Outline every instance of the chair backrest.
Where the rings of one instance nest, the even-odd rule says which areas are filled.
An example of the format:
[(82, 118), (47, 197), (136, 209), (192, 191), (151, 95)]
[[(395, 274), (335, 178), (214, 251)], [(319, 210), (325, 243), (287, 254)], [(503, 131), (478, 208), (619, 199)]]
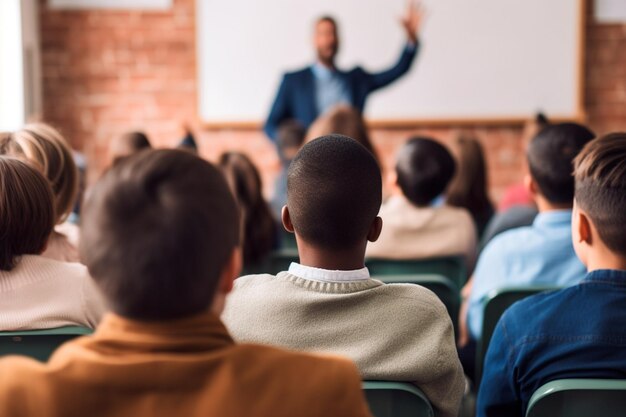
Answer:
[(68, 326), (64, 327), (41, 330), (15, 331), (0, 332), (0, 356), (17, 354), (27, 356), (45, 362), (56, 349), (60, 345), (67, 341), (82, 335), (90, 334), (94, 331), (88, 328), (75, 326)]
[(401, 382), (375, 381), (363, 381), (363, 388), (371, 411), (374, 417), (430, 417), (434, 416), (434, 411), (429, 401), (423, 392), (418, 388), (412, 384)]
[(496, 289), (487, 295), (483, 300), (483, 313), (482, 334), (481, 338), (477, 341), (475, 371), (475, 380), (477, 385), (480, 384), (484, 360), (492, 335), (499, 320), (507, 308), (516, 302), (533, 295), (546, 291), (555, 290), (559, 289), (558, 287), (538, 286), (530, 286), (526, 287), (516, 287)]
[(614, 417), (620, 417), (626, 415), (626, 380), (588, 379), (563, 379), (553, 381), (545, 384), (535, 391), (529, 402), (526, 413), (526, 417), (587, 417), (591, 416)]
[(444, 257), (414, 260), (396, 260), (373, 258), (366, 259), (366, 264), (372, 276), (393, 275), (431, 275), (429, 274), (441, 275), (449, 279), (460, 289), (465, 284), (467, 277), (467, 271), (464, 257), (460, 256), (451, 256), (449, 257)]
[(299, 262), (299, 257), (297, 249), (293, 248), (291, 249), (283, 249), (271, 252), (269, 256), (263, 261), (256, 265), (244, 268), (241, 275), (258, 274), (270, 274), (275, 275), (280, 272), (288, 270), (291, 262)]
[(458, 320), (460, 304), (460, 291), (457, 286), (444, 276), (438, 275), (382, 275), (372, 277), (386, 283), (407, 283), (420, 285), (432, 291), (442, 302), (445, 306), (452, 321), (456, 335), (458, 328)]
[(281, 227), (280, 238), (281, 241), (280, 244), (281, 249), (297, 249), (297, 245), (294, 233), (287, 232), (284, 228)]

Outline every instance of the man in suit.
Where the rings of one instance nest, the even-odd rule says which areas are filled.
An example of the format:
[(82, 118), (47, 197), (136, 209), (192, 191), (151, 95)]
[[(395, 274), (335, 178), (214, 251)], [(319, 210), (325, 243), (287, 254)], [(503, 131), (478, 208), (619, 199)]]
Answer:
[(360, 376), (354, 364), (346, 359), (291, 352), (265, 346), (235, 343), (218, 317), (241, 266), (239, 243), (239, 212), (225, 180), (217, 168), (188, 152), (177, 150), (153, 150), (121, 160), (97, 183), (87, 201), (81, 221), (81, 258), (113, 311), (104, 318), (93, 336), (78, 338), (60, 347), (46, 364), (27, 358), (11, 356), (0, 359), (0, 415), (15, 417), (87, 416), (96, 417), (222, 416), (299, 417), (345, 416), (371, 417), (361, 389)]
[(393, 82), (408, 72), (418, 51), (418, 33), (423, 14), (417, 3), (410, 2), (406, 15), (400, 20), (407, 36), (407, 42), (397, 63), (391, 68), (381, 72), (371, 73), (358, 66), (348, 71), (338, 69), (334, 63), (339, 47), (339, 40), (336, 21), (331, 16), (323, 16), (316, 21), (314, 32), (314, 44), (317, 56), (317, 62), (298, 71), (284, 74), (280, 86), (264, 128), (265, 133), (275, 142), (279, 124), (288, 119), (294, 119), (307, 128), (318, 116), (337, 104), (348, 104), (363, 112), (368, 94)]

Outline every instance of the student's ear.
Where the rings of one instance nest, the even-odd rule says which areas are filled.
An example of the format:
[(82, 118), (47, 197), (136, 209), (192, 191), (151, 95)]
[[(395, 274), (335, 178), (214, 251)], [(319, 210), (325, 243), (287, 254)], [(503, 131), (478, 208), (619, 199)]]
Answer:
[(591, 227), (589, 219), (586, 214), (582, 210), (577, 210), (577, 221), (578, 225), (577, 229), (577, 238), (580, 243), (584, 243), (588, 245), (592, 245), (592, 236)]
[(42, 249), (39, 252), (39, 254), (41, 254), (45, 252), (47, 250), (48, 246), (49, 239), (47, 239), (43, 245)]
[(221, 293), (227, 294), (232, 291), (234, 280), (240, 275), (242, 268), (242, 255), (240, 247), (234, 248), (228, 261), (222, 271), (222, 275), (220, 280), (219, 289)]
[(294, 233), (294, 229), (291, 220), (288, 207), (285, 204), (282, 209), (281, 214), (281, 218), (283, 226), (286, 231), (290, 233)]
[(572, 242), (576, 255), (584, 265), (587, 265), (587, 254), (589, 247), (593, 243), (592, 234), (592, 229), (590, 221), (586, 213), (580, 210), (575, 201), (572, 214)]
[(217, 290), (211, 306), (211, 311), (218, 316), (221, 315), (225, 305), (226, 297), (232, 290), (234, 285), (234, 281), (240, 274), (242, 266), (242, 256), (240, 247), (233, 248), (233, 250), (227, 262), (223, 268), (220, 277)]
[(395, 169), (387, 171), (385, 175), (385, 184), (384, 184), (390, 195), (401, 195), (402, 193), (401, 189), (398, 183), (398, 177), (397, 173)]
[(375, 242), (379, 237), (381, 233), (383, 224), (383, 221), (381, 217), (377, 216), (374, 220), (371, 225), (367, 236), (367, 240), (370, 242)]
[(530, 174), (525, 174), (523, 181), (524, 185), (524, 186), (533, 196), (539, 194), (539, 190), (537, 184), (534, 180)]

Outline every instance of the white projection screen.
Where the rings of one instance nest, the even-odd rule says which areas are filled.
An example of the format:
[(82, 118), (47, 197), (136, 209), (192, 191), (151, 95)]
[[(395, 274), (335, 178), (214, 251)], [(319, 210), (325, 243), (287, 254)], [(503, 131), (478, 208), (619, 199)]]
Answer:
[[(424, 0), (423, 4), (427, 12), (421, 37), (422, 43), (420, 54), (409, 74), (390, 86), (370, 95), (365, 112), (368, 121), (391, 122), (482, 120), (511, 120), (524, 118), (541, 109), (554, 118), (575, 119), (582, 115), (582, 76), (584, 17), (584, 0)], [(208, 125), (260, 124), (267, 116), (282, 73), (301, 68), (313, 62), (312, 26), (317, 16), (329, 14), (338, 19), (341, 40), (338, 66), (346, 70), (358, 64), (369, 71), (381, 70), (393, 65), (406, 39), (398, 21), (405, 8), (405, 0), (240, 0), (236, 1), (197, 0), (197, 15), (199, 98), (200, 119)]]

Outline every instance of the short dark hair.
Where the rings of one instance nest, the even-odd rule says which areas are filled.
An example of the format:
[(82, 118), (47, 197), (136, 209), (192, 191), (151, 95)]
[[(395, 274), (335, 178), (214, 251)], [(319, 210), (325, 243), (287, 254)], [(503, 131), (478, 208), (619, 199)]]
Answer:
[(0, 270), (8, 271), (14, 268), (18, 261), (20, 256), (28, 254), (40, 254), (44, 249), (56, 221), (54, 207), (54, 196), (48, 180), (37, 170), (26, 163), (12, 157), (0, 156), (0, 231)]
[(626, 133), (622, 132), (605, 135), (588, 143), (575, 159), (575, 201), (588, 214), (596, 229), (600, 238), (609, 249), (622, 257), (626, 257), (626, 224), (625, 220), (626, 206)]
[(456, 171), (456, 164), (453, 157), (444, 145), (431, 138), (423, 137), (413, 137), (401, 149), (397, 157), (396, 166), (397, 182), (405, 197), (414, 204), (418, 206), (426, 206), (445, 191)]
[(333, 16), (329, 15), (322, 15), (317, 18), (315, 22), (317, 24), (316, 25), (322, 22), (328, 22), (334, 25), (335, 28), (338, 28), (337, 21)]
[(144, 132), (138, 131), (132, 131), (126, 133), (122, 135), (122, 140), (128, 144), (128, 147), (136, 151), (138, 151), (151, 148), (152, 147), (148, 137)]
[(212, 303), (222, 271), (239, 240), (239, 217), (235, 201), (221, 172), (208, 162), (191, 153), (180, 150), (153, 150), (143, 152), (121, 161), (106, 173), (95, 186), (85, 205), (81, 221), (81, 256), (95, 281), (101, 289), (114, 312), (128, 318), (142, 320), (176, 319), (206, 311)]
[(366, 239), (370, 228), (379, 211), (382, 199), (382, 182), (380, 169), (373, 155), (364, 147), (350, 137), (336, 134), (330, 134), (316, 139), (303, 146), (292, 162), (288, 170), (287, 191), (287, 204), (294, 229), (305, 241), (316, 246), (331, 249), (349, 249)]
[(534, 137), (528, 147), (527, 156), (530, 173), (539, 188), (541, 194), (550, 202), (554, 204), (572, 204), (574, 195), (574, 178), (572, 174), (574, 159), (585, 145), (594, 138), (594, 133), (584, 126), (574, 123), (562, 123), (545, 127)]

